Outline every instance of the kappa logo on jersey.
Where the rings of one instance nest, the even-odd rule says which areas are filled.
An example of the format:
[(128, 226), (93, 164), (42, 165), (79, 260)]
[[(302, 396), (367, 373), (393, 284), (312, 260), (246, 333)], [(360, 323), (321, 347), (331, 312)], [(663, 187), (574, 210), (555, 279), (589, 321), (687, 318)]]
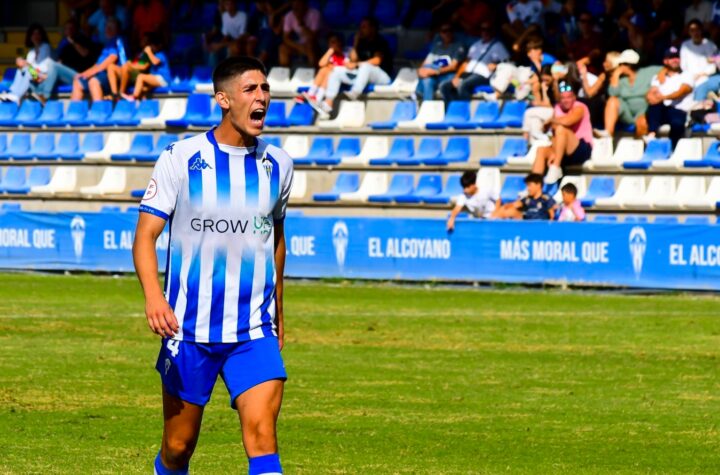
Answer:
[(198, 155), (193, 158), (192, 157), (188, 163), (189, 165), (189, 170), (194, 171), (200, 171), (204, 170), (208, 168), (212, 169), (212, 167), (203, 159)]
[(169, 144), (165, 149), (165, 151), (169, 152), (171, 154), (173, 153), (174, 145), (176, 144)]
[(272, 173), (273, 167), (273, 163), (271, 159), (272, 157), (266, 155), (263, 159), (262, 161), (262, 165), (265, 170), (268, 177), (269, 178), (270, 178)]

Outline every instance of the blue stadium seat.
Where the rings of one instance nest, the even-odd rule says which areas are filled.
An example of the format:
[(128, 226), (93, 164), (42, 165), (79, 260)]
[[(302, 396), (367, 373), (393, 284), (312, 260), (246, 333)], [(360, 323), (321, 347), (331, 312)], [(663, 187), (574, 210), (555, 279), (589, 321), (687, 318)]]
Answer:
[(414, 119), (417, 113), (417, 107), (415, 101), (400, 101), (396, 103), (390, 119), (386, 121), (376, 121), (369, 124), (370, 127), (375, 130), (391, 130), (395, 128), (398, 122), (410, 120)]
[(53, 152), (52, 157), (47, 157), (50, 158), (68, 160), (81, 160), (84, 155), (80, 148), (80, 142), (78, 133), (66, 132), (59, 134), (60, 136), (57, 144)]
[(8, 167), (0, 182), (0, 192), (5, 192), (9, 189), (20, 189), (25, 187), (26, 179), (26, 171), (24, 167)]
[(359, 173), (349, 173), (345, 172), (339, 174), (337, 180), (332, 189), (329, 193), (318, 193), (313, 195), (313, 199), (316, 201), (323, 201), (330, 202), (337, 201), (342, 193), (350, 193), (358, 190), (360, 184)]
[(129, 150), (125, 153), (115, 154), (111, 155), (111, 161), (130, 161), (139, 155), (146, 155), (151, 153), (153, 149), (153, 135), (146, 133), (139, 133), (134, 136)]
[(625, 217), (624, 222), (627, 223), (647, 223), (648, 221), (648, 217), (646, 216), (629, 215)]
[[(21, 168), (22, 173), (18, 175), (17, 179), (7, 184), (4, 179), (2, 188), (5, 193), (14, 194), (27, 194), (33, 186), (41, 186), (46, 185), (50, 182), (51, 175), (49, 167), (32, 167), (26, 182), (25, 179), (25, 170), (21, 167), (12, 167), (11, 171), (17, 168)], [(10, 174), (10, 170), (6, 176)]]
[(31, 147), (31, 136), (27, 133), (15, 133), (13, 136), (9, 145), (4, 152), (0, 154), (0, 159), (5, 159), (14, 158), (19, 155), (21, 156), (28, 153)]
[(664, 216), (660, 215), (662, 216), (658, 216), (654, 219), (653, 223), (658, 224), (678, 224), (679, 221), (677, 216)]
[[(371, 3), (367, 1), (351, 1), (344, 15), (337, 18), (338, 22), (338, 26), (354, 25), (358, 25), (363, 18), (369, 16)], [(347, 44), (352, 45), (353, 43), (353, 39), (349, 39)]]
[(618, 217), (615, 215), (606, 215), (600, 214), (602, 215), (596, 215), (593, 220), (593, 222), (600, 223), (614, 223), (618, 222)]
[(220, 106), (216, 103), (212, 110), (210, 116), (199, 120), (193, 120), (189, 125), (200, 127), (212, 127), (217, 125), (221, 122), (222, 118), (222, 110)]
[(63, 156), (60, 158), (67, 159), (74, 159), (72, 160), (82, 159), (86, 153), (93, 152), (97, 152), (103, 149), (104, 145), (104, 139), (102, 133), (87, 133), (85, 136), (82, 144), (79, 151), (81, 155), (80, 157), (73, 156), (72, 158)]
[(414, 180), (413, 175), (406, 173), (397, 173), (392, 176), (390, 184), (386, 193), (371, 195), (368, 197), (368, 201), (371, 202), (390, 203), (394, 201), (397, 196), (402, 196), (412, 194), (414, 189)]
[(510, 157), (521, 157), (526, 155), (528, 150), (528, 144), (526, 139), (515, 137), (506, 137), (501, 148), (496, 157), (488, 158), (484, 158), (480, 160), (481, 166), (504, 166)]
[(18, 112), (18, 105), (13, 102), (0, 102), (0, 126), (7, 126), (12, 120)]
[(439, 174), (426, 174), (420, 176), (417, 187), (415, 189), (412, 194), (396, 196), (395, 201), (399, 203), (422, 203), (426, 198), (430, 198), (440, 194), (442, 190), (442, 176)]
[(146, 190), (144, 189), (135, 189), (131, 191), (130, 195), (134, 198), (142, 198), (145, 194)]
[(401, 19), (399, 14), (397, 1), (393, 0), (391, 1), (385, 0), (387, 1), (379, 1), (375, 8), (374, 15), (382, 27), (394, 27), (398, 25)]
[(136, 126), (140, 124), (142, 119), (147, 118), (156, 118), (159, 114), (159, 101), (154, 99), (147, 99), (140, 102), (132, 117), (128, 119), (118, 119), (114, 120), (114, 125), (121, 126)]
[(444, 153), (440, 157), (423, 160), (423, 165), (440, 166), (444, 166), (453, 163), (468, 162), (470, 155), (470, 141), (469, 137), (450, 137), (447, 142)]
[(22, 103), (14, 117), (8, 121), (4, 121), (0, 122), (1, 126), (16, 127), (24, 124), (33, 121), (39, 117), (42, 112), (42, 106), (39, 102), (27, 100)]
[(513, 128), (521, 127), (524, 114), (527, 107), (527, 103), (520, 101), (504, 101), (500, 115), (496, 121), (489, 121), (479, 125), (483, 128), (498, 128), (515, 127)]
[(585, 207), (590, 207), (594, 205), (597, 198), (607, 198), (613, 196), (615, 192), (615, 182), (612, 177), (599, 176), (592, 178), (585, 196), (581, 198), (581, 204)]
[(288, 127), (288, 122), (286, 118), (286, 106), (284, 102), (280, 101), (271, 102), (267, 111), (265, 119), (265, 126), (272, 127)]
[(314, 111), (310, 105), (306, 103), (296, 103), (291, 110), (287, 118), (287, 126), (293, 127), (294, 126), (311, 126), (314, 122)]
[(152, 150), (146, 153), (135, 153), (135, 160), (140, 162), (151, 161), (153, 162), (157, 160), (160, 155), (167, 147), (173, 143), (178, 141), (178, 136), (174, 134), (161, 134)]
[(684, 160), (684, 167), (693, 168), (712, 167), (716, 168), (720, 168), (720, 141), (715, 140), (711, 143), (705, 155), (702, 160)]
[(112, 101), (106, 100), (94, 101), (88, 112), (87, 116), (83, 119), (69, 122), (70, 126), (97, 126), (112, 125), (108, 122), (112, 112)]
[(0, 82), (0, 92), (4, 92), (8, 90), (12, 84), (17, 68), (13, 67), (10, 67), (6, 69)]
[(502, 203), (509, 203), (517, 201), (519, 193), (526, 189), (523, 176), (518, 176), (515, 175), (511, 176), (507, 176), (501, 188), (500, 195), (500, 199)]
[(712, 224), (711, 219), (709, 216), (687, 216), (684, 222), (684, 224), (693, 225), (708, 225)]
[(139, 207), (135, 206), (129, 206), (125, 208), (124, 212), (129, 213), (138, 213), (139, 211)]
[(100, 213), (117, 213), (121, 212), (121, 208), (120, 206), (110, 205), (103, 205), (100, 210)]
[(340, 19), (344, 17), (346, 8), (344, 0), (328, 0), (325, 4), (322, 11), (324, 19)]
[(500, 108), (497, 102), (488, 101), (484, 102), (480, 102), (477, 107), (474, 115), (471, 121), (461, 127), (455, 126), (460, 129), (469, 128), (484, 127), (486, 124), (495, 122), (499, 120)]
[(4, 211), (5, 212), (17, 212), (22, 210), (21, 204), (20, 203), (10, 202), (5, 202), (0, 206), (0, 210)]
[(276, 147), (281, 147), (282, 145), (281, 137), (272, 135), (268, 135), (270, 136), (262, 136), (261, 139), (265, 141), (267, 143)]
[(70, 101), (67, 109), (63, 117), (51, 122), (47, 123), (48, 127), (63, 127), (75, 123), (84, 121), (86, 119), (88, 112), (88, 103), (82, 99), (81, 101)]
[(329, 137), (316, 137), (313, 141), (307, 155), (304, 157), (293, 158), (294, 164), (309, 165), (313, 163), (317, 160), (328, 159), (334, 152), (333, 140)]
[(450, 203), (452, 199), (458, 195), (463, 193), (464, 191), (460, 181), (461, 175), (459, 174), (453, 174), (448, 176), (444, 189), (439, 193), (437, 195), (424, 197), (423, 202), (430, 204), (445, 204)]
[(339, 142), (336, 150), (328, 157), (320, 157), (314, 160), (316, 165), (335, 165), (340, 164), (343, 158), (346, 157), (356, 156), (360, 154), (361, 148), (360, 138), (356, 137), (342, 137)]
[(50, 100), (45, 105), (39, 117), (33, 120), (26, 121), (24, 126), (29, 127), (41, 127), (46, 124), (58, 121), (63, 117), (64, 110), (64, 106), (62, 102), (55, 100)]
[(470, 120), (470, 101), (451, 101), (447, 107), (447, 111), (443, 120), (439, 122), (426, 123), (426, 128), (429, 130), (445, 130), (455, 126), (455, 124), (468, 124)]
[(386, 166), (394, 164), (402, 160), (409, 160), (414, 154), (414, 140), (410, 137), (398, 137), (394, 139), (387, 156), (383, 157), (373, 158), (369, 160), (369, 164), (372, 165)]
[(443, 151), (442, 146), (442, 140), (438, 137), (424, 137), (421, 141), (415, 154), (408, 158), (397, 162), (400, 165), (419, 165), (427, 161), (436, 159), (441, 156)]
[(6, 152), (7, 148), (7, 137), (9, 137), (5, 134), (1, 134), (0, 137), (0, 159), (2, 155), (2, 154)]
[(202, 120), (209, 116), (211, 112), (211, 100), (209, 95), (205, 94), (189, 94), (185, 114), (181, 119), (166, 121), (166, 126), (173, 127), (185, 128), (193, 122)]
[(137, 125), (133, 123), (133, 118), (136, 112), (136, 101), (126, 101), (122, 100), (117, 102), (114, 109), (104, 125), (121, 125), (125, 124), (130, 125)]
[(25, 154), (16, 156), (17, 159), (31, 159), (35, 158), (45, 160), (51, 160), (56, 159), (54, 150), (55, 148), (55, 134), (49, 133), (44, 133), (42, 134), (37, 134), (30, 150)]
[(652, 165), (653, 161), (660, 161), (669, 159), (672, 152), (672, 147), (670, 139), (664, 138), (651, 140), (648, 144), (643, 155), (639, 161), (627, 161), (623, 163), (623, 168), (628, 169), (649, 169)]

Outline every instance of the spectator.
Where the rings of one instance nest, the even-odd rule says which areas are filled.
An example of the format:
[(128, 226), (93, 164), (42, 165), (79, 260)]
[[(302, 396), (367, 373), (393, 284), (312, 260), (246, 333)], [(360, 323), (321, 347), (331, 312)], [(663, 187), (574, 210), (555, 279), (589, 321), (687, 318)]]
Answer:
[(463, 188), (463, 194), (459, 195), (455, 198), (455, 206), (451, 212), (447, 222), (447, 230), (451, 232), (454, 230), (455, 220), (461, 211), (467, 211), (474, 216), (478, 218), (490, 218), (495, 209), (498, 198), (496, 190), (479, 189), (476, 183), (477, 179), (477, 174), (473, 171), (467, 171), (460, 177), (460, 181)]
[(680, 54), (677, 48), (673, 46), (666, 51), (664, 61), (664, 68), (653, 77), (650, 89), (647, 94), (648, 106), (647, 112), (648, 132), (648, 139), (654, 138), (661, 124), (670, 124), (670, 138), (674, 147), (685, 132), (685, 125), (687, 121), (688, 113), (694, 103), (691, 96), (693, 80), (690, 74), (683, 72), (680, 66)]
[(532, 25), (542, 25), (543, 3), (539, 0), (513, 0), (507, 4), (506, 10), (509, 23), (503, 24), (503, 31), (509, 39), (515, 41)]
[(653, 61), (660, 61), (662, 53), (670, 44), (672, 37), (673, 15), (672, 5), (665, 0), (658, 0), (642, 1), (636, 0), (630, 2), (627, 9), (620, 18), (618, 24), (627, 29), (630, 46), (634, 49), (644, 52)]
[(29, 90), (46, 98), (50, 96), (54, 82), (50, 84), (46, 82), (48, 70), (48, 63), (52, 61), (51, 56), (51, 49), (46, 31), (40, 24), (33, 24), (26, 30), (25, 46), (29, 50), (25, 58), (16, 58), (17, 69), (8, 93), (0, 94), (0, 100), (5, 101), (19, 103)]
[(107, 71), (110, 66), (116, 64), (122, 66), (126, 61), (126, 56), (124, 43), (118, 35), (119, 31), (119, 24), (117, 20), (111, 17), (106, 20), (105, 33), (108, 39), (96, 62), (93, 66), (77, 75), (73, 82), (73, 87), (71, 95), (71, 100), (82, 100), (85, 90), (89, 91), (91, 97), (93, 101), (102, 100), (103, 96), (110, 93), (110, 88)]
[(168, 40), (167, 29), (167, 12), (163, 3), (161, 0), (139, 0), (134, 7), (132, 25), (132, 34), (131, 39), (133, 51), (142, 50), (141, 43), (144, 36), (149, 33), (158, 33), (163, 41)]
[(238, 10), (236, 0), (223, 0), (221, 19), (221, 27), (220, 34), (209, 40), (209, 42), (206, 46), (209, 54), (209, 61), (210, 66), (214, 66), (221, 60), (228, 56), (233, 56), (238, 54), (240, 50), (239, 42), (247, 27), (247, 16), (245, 12)]
[(585, 212), (581, 204), (577, 198), (577, 187), (572, 183), (567, 183), (561, 187), (562, 201), (559, 205), (557, 211), (558, 221), (585, 221)]
[(609, 77), (614, 69), (617, 59), (620, 53), (613, 51), (606, 54), (603, 64), (603, 71), (597, 76), (588, 71), (586, 65), (580, 63), (578, 70), (580, 76), (582, 91), (580, 98), (589, 107), (591, 118), (591, 123), (594, 129), (602, 128), (604, 123), (604, 115), (605, 107), (608, 97), (607, 91), (608, 87)]
[(119, 35), (128, 25), (128, 17), (126, 9), (121, 5), (117, 5), (115, 0), (99, 0), (99, 7), (88, 19), (88, 25), (93, 28), (94, 35), (101, 44), (106, 44), (111, 38), (107, 36), (106, 24), (109, 18), (114, 18), (118, 24), (117, 30)]
[[(457, 24), (468, 39), (476, 38), (483, 35), (481, 29), (484, 23), (492, 21), (493, 17), (493, 12), (488, 2), (480, 0), (461, 0), (452, 17), (452, 23)], [(432, 15), (435, 17), (435, 10)]]
[(455, 75), (451, 80), (441, 83), (439, 88), (444, 100), (448, 102), (452, 100), (470, 100), (477, 86), (490, 84), (490, 79), (498, 64), (509, 59), (509, 54), (502, 43), (494, 37), (491, 23), (483, 22), (480, 29), (482, 37), (470, 47), (466, 60), (460, 65)]
[(636, 129), (635, 133), (637, 137), (641, 137), (647, 133), (647, 123), (645, 115), (648, 103), (646, 97), (652, 78), (662, 68), (658, 66), (649, 66), (638, 69), (639, 55), (633, 50), (624, 50), (616, 59), (617, 63), (610, 78), (608, 88), (608, 98), (605, 109), (605, 130), (598, 133), (603, 136), (613, 136), (618, 121), (624, 124), (635, 124)]
[(317, 9), (309, 7), (307, 0), (293, 0), (291, 10), (285, 16), (283, 22), (283, 41), (279, 49), (279, 61), (281, 66), (289, 66), (293, 56), (301, 56), (307, 59), (308, 64), (313, 65), (317, 64), (318, 60), (318, 50), (317, 35), (321, 25), (321, 14)]
[(568, 45), (568, 56), (571, 60), (584, 63), (591, 72), (596, 74), (601, 71), (596, 67), (599, 59), (602, 55), (602, 39), (598, 33), (594, 30), (594, 20), (591, 14), (587, 12), (582, 12), (578, 18), (578, 23), (579, 37)]
[(255, 11), (250, 16), (248, 22), (246, 48), (244, 54), (252, 57), (256, 57), (266, 64), (276, 63), (277, 59), (277, 52), (282, 41), (283, 14), (288, 8), (288, 4), (277, 5), (278, 1), (265, 0), (255, 1)]
[(706, 0), (691, 0), (690, 4), (686, 7), (684, 19), (684, 24), (687, 25), (693, 20), (698, 20), (703, 27), (709, 26), (712, 20), (712, 6), (710, 2)]
[(559, 92), (558, 101), (554, 108), (554, 115), (547, 125), (553, 129), (553, 134), (551, 146), (539, 148), (536, 157), (533, 167), (533, 173), (544, 174), (547, 165), (547, 174), (544, 182), (550, 184), (558, 182), (562, 176), (562, 167), (570, 165), (579, 165), (590, 159), (593, 141), (589, 110), (586, 105), (577, 100), (576, 90), (569, 83), (561, 82), (558, 88)]
[(327, 87), (328, 79), (334, 68), (344, 66), (349, 59), (348, 55), (343, 48), (343, 40), (339, 33), (331, 33), (328, 38), (329, 48), (318, 63), (319, 69), (315, 77), (313, 84), (308, 91), (295, 100), (305, 100), (317, 107), (319, 102), (323, 101)]
[[(74, 71), (84, 71), (94, 64), (97, 54), (97, 45), (92, 42), (87, 36), (80, 32), (79, 25), (76, 19), (71, 19), (65, 22), (64, 29), (64, 35), (57, 47), (55, 54), (56, 60)], [(73, 82), (71, 77), (70, 82)]]
[(440, 27), (438, 40), (434, 41), (430, 52), (418, 70), (418, 74), (419, 80), (416, 92), (425, 100), (429, 100), (433, 99), (438, 85), (446, 81), (450, 81), (454, 77), (460, 63), (465, 58), (465, 49), (462, 43), (456, 40), (451, 23), (444, 23)]
[[(108, 69), (108, 79), (113, 98), (117, 99), (118, 95), (129, 101), (137, 100), (146, 95), (149, 91), (158, 87), (166, 87), (171, 80), (171, 76), (168, 59), (162, 49), (162, 42), (158, 33), (151, 32), (144, 35), (142, 46), (143, 50), (134, 61), (128, 61), (123, 66), (111, 65)], [(127, 87), (130, 83), (134, 83), (134, 91), (132, 95), (126, 94)], [(118, 75), (120, 79), (119, 89), (117, 83)]]
[(543, 41), (541, 37), (534, 36), (529, 38), (525, 44), (526, 56), (525, 61), (518, 66), (507, 63), (503, 63), (498, 66), (492, 79), (491, 84), (496, 92), (484, 95), (486, 100), (497, 100), (498, 97), (505, 92), (511, 83), (515, 84), (515, 99), (520, 100), (525, 99), (530, 93), (532, 88), (531, 79), (534, 75), (539, 77), (542, 66), (548, 64), (552, 65), (556, 61), (554, 57), (548, 54), (543, 51)]
[(623, 50), (627, 48), (627, 38), (625, 32), (621, 33), (618, 21), (626, 9), (623, 0), (602, 0), (602, 11), (595, 16), (597, 26), (601, 36), (605, 50)]
[(325, 102), (320, 103), (319, 113), (321, 117), (327, 118), (340, 89), (341, 84), (350, 84), (353, 88), (346, 94), (351, 100), (355, 100), (361, 94), (369, 83), (385, 85), (391, 83), (390, 74), (392, 67), (392, 55), (388, 43), (378, 32), (378, 22), (373, 18), (365, 18), (360, 23), (359, 30), (355, 37), (354, 44), (350, 54), (350, 61), (346, 62), (344, 66), (335, 68), (329, 76)]
[(542, 175), (535, 173), (530, 173), (525, 179), (527, 190), (526, 196), (511, 203), (508, 203), (497, 208), (492, 217), (504, 219), (545, 220), (550, 220), (554, 219), (554, 209), (556, 204), (552, 197), (543, 192), (543, 179)]
[(540, 76), (532, 76), (531, 81), (532, 85), (531, 106), (524, 112), (522, 128), (524, 138), (532, 142), (547, 142), (548, 138), (544, 133), (545, 124), (553, 117), (554, 96), (555, 97), (553, 84), (554, 80), (551, 71), (551, 66), (547, 65), (541, 69)]
[(717, 46), (710, 40), (704, 37), (702, 23), (698, 20), (691, 20), (687, 27), (690, 38), (682, 43), (680, 50), (680, 66), (683, 72), (688, 74), (693, 78), (695, 89), (693, 98), (697, 101), (704, 101), (710, 91), (716, 90), (720, 85), (720, 76), (716, 76), (711, 82), (709, 78), (713, 77), (717, 70), (714, 59), (718, 52)]

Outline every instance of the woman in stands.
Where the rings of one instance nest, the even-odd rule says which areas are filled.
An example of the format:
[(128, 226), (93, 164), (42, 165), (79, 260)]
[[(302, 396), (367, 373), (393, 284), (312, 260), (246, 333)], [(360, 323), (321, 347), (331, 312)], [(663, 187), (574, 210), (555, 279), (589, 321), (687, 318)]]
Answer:
[[(108, 77), (114, 101), (118, 99), (118, 95), (129, 101), (137, 100), (146, 95), (152, 90), (158, 87), (166, 87), (171, 79), (168, 59), (163, 51), (162, 43), (159, 34), (154, 32), (143, 35), (143, 49), (134, 61), (128, 62), (121, 67), (113, 64), (108, 71)], [(135, 87), (132, 95), (126, 93), (129, 83), (134, 83)], [(120, 76), (120, 84), (118, 89), (117, 80)]]
[(522, 128), (524, 138), (532, 142), (545, 142), (548, 140), (544, 132), (545, 123), (553, 117), (553, 107), (555, 103), (555, 88), (553, 85), (554, 79), (552, 73), (552, 68), (549, 64), (542, 67), (539, 76), (534, 74), (531, 78), (532, 91), (531, 96), (531, 106), (524, 112)]
[(348, 53), (344, 49), (344, 42), (342, 36), (338, 33), (331, 33), (328, 37), (328, 42), (329, 48), (319, 61), (319, 68), (314, 80), (313, 84), (309, 90), (296, 98), (296, 101), (301, 102), (305, 101), (316, 106), (324, 99), (326, 89), (329, 77), (333, 70), (337, 66), (343, 66), (349, 57)]
[(46, 83), (48, 68), (48, 64), (51, 60), (51, 49), (45, 29), (40, 24), (33, 24), (27, 29), (25, 45), (29, 51), (26, 57), (16, 59), (17, 70), (9, 92), (0, 94), (0, 101), (19, 103), (29, 89), (37, 99), (43, 102), (51, 95), (54, 84)]

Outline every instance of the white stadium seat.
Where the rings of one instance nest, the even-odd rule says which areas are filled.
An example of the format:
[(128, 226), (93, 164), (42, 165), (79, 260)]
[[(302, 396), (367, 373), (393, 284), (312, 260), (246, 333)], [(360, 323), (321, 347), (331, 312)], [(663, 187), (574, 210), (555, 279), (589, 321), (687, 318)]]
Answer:
[(386, 194), (389, 184), (388, 174), (383, 172), (368, 172), (365, 175), (357, 191), (349, 193), (341, 193), (340, 198), (341, 201), (356, 202), (366, 202), (369, 195)]
[(299, 88), (304, 87), (309, 87), (313, 84), (316, 72), (314, 68), (302, 67), (296, 69), (294, 73), (290, 82), (291, 91), (293, 94), (297, 92)]
[(402, 129), (424, 129), (427, 123), (436, 122), (442, 122), (445, 115), (444, 101), (434, 100), (429, 100), (427, 101), (423, 101), (417, 115), (414, 120), (402, 121), (397, 124), (397, 128)]
[(146, 127), (150, 128), (159, 127), (165, 127), (166, 121), (171, 120), (176, 120), (180, 119), (184, 116), (187, 104), (187, 98), (168, 98), (170, 99), (165, 99), (161, 107), (159, 115), (153, 118), (145, 118), (141, 120), (141, 127)]
[(676, 193), (676, 179), (672, 176), (656, 176), (651, 178), (646, 191), (643, 195), (634, 197), (626, 201), (626, 206), (630, 207), (647, 209), (655, 207), (659, 204), (666, 203), (668, 197), (672, 200)]
[(368, 164), (370, 159), (375, 158), (381, 158), (387, 156), (389, 152), (390, 146), (388, 137), (368, 136), (365, 141), (359, 155), (352, 157), (345, 157), (341, 160), (343, 164)]
[(499, 195), (501, 187), (501, 176), (499, 168), (495, 167), (482, 167), (477, 174), (476, 184), (480, 190), (491, 190)]
[(416, 69), (404, 67), (400, 69), (396, 77), (390, 85), (375, 85), (372, 94), (384, 95), (407, 94), (411, 94), (415, 92), (419, 80)]
[(699, 198), (704, 199), (706, 191), (706, 185), (704, 177), (687, 176), (680, 178), (674, 194), (658, 198), (654, 204), (656, 208), (668, 209), (687, 208), (686, 203), (691, 203), (695, 201)]
[(97, 185), (81, 187), (80, 193), (84, 195), (95, 196), (100, 196), (118, 194), (122, 194), (126, 192), (127, 172), (124, 167), (109, 166), (111, 167), (106, 167), (100, 180)]
[(310, 146), (310, 138), (306, 135), (290, 135), (285, 141), (282, 148), (286, 151), (291, 158), (298, 158), (307, 156)]
[(58, 193), (71, 193), (75, 191), (77, 184), (77, 178), (78, 170), (76, 166), (63, 166), (56, 168), (49, 183), (45, 185), (35, 186), (31, 187), (31, 194), (46, 195), (54, 195)]
[(107, 135), (107, 139), (103, 148), (103, 149), (97, 152), (92, 152), (86, 153), (85, 158), (87, 160), (110, 161), (113, 154), (120, 154), (128, 152), (130, 148), (132, 138), (131, 137), (131, 133), (127, 132), (111, 132)]
[(595, 203), (595, 207), (625, 207), (627, 203), (631, 203), (644, 195), (646, 189), (645, 178), (641, 176), (626, 176), (621, 178), (615, 194), (613, 196), (606, 198), (598, 198)]
[(593, 144), (591, 158), (583, 164), (583, 168), (588, 169), (593, 169), (595, 164), (599, 164), (602, 169), (602, 164), (608, 164), (613, 163), (613, 166), (617, 166), (613, 161), (613, 139), (610, 137), (605, 137), (603, 138), (597, 138), (593, 140)]
[(548, 145), (547, 143), (533, 143), (530, 147), (526, 155), (519, 157), (512, 156), (507, 159), (507, 165), (511, 167), (526, 168), (532, 166), (536, 158), (538, 149), (544, 147)]
[(295, 171), (293, 177), (293, 182), (290, 196), (290, 200), (301, 200), (305, 197), (307, 190), (307, 173), (303, 171)]
[(652, 169), (678, 169), (682, 168), (685, 160), (702, 160), (703, 156), (702, 145), (702, 139), (698, 138), (681, 138), (678, 142), (670, 158), (666, 160), (657, 160), (652, 162)]
[(627, 138), (621, 138), (617, 147), (608, 160), (606, 156), (598, 156), (596, 161), (593, 161), (589, 167), (594, 170), (597, 169), (603, 169), (622, 168), (622, 164), (625, 162), (639, 161), (642, 157), (644, 152), (644, 144), (642, 140)]
[(716, 203), (720, 201), (720, 177), (713, 177), (708, 185), (707, 190), (704, 194), (699, 190), (689, 196), (682, 199), (681, 203), (684, 208), (696, 210), (716, 210)]
[(273, 67), (269, 72), (267, 78), (270, 88), (271, 93), (289, 93), (293, 92), (290, 82), (290, 69), (286, 67)]
[(337, 117), (331, 120), (317, 120), (317, 126), (323, 129), (340, 129), (359, 128), (365, 126), (365, 103), (362, 101), (341, 101)]

